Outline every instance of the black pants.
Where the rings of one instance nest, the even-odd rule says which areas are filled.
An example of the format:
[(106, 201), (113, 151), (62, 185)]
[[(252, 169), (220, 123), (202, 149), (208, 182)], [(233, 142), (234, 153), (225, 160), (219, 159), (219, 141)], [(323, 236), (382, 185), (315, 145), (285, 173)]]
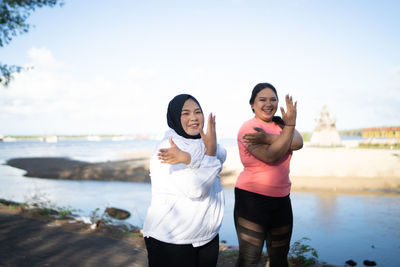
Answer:
[(215, 267), (217, 263), (219, 248), (219, 234), (211, 242), (199, 247), (194, 247), (190, 244), (179, 245), (175, 244), (167, 243), (158, 240), (151, 237), (146, 237), (144, 238), (148, 254), (149, 267)]
[(293, 218), (291, 202), (289, 195), (285, 197), (271, 197), (258, 194), (235, 188), (235, 199), (234, 218), (239, 244), (239, 257), (236, 263), (236, 267), (247, 267), (256, 266), (260, 258), (264, 244), (266, 244), (270, 267), (283, 267), (288, 266), (287, 256), (288, 256), (293, 225)]

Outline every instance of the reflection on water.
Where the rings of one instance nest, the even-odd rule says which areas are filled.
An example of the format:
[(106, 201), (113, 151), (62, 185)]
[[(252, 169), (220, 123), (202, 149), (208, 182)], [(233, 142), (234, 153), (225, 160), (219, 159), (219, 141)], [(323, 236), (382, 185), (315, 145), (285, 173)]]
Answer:
[[(296, 241), (304, 237), (312, 238), (308, 244), (317, 249), (321, 260), (334, 264), (343, 264), (347, 260), (352, 259), (358, 262), (358, 266), (362, 266), (362, 261), (366, 259), (376, 261), (379, 266), (400, 266), (400, 195), (359, 195), (328, 193), (293, 192), (291, 195), (294, 214), (294, 225), (292, 241)], [(23, 171), (7, 166), (0, 165), (0, 198), (23, 202), (35, 194), (41, 194), (59, 207), (69, 207), (82, 210), (79, 214), (87, 216), (97, 208), (103, 209), (108, 206), (112, 206), (128, 210), (132, 213), (132, 217), (128, 219), (129, 223), (141, 226), (144, 220), (147, 208), (150, 203), (151, 189), (149, 184), (128, 182), (78, 181), (49, 180), (23, 177)], [(120, 150), (116, 149), (115, 145), (110, 143), (99, 148), (94, 145), (90, 148), (98, 154), (90, 153), (86, 150), (74, 148), (72, 144), (64, 144), (65, 147), (53, 147), (49, 150), (41, 145), (33, 146), (32, 150), (27, 146), (17, 148), (0, 146), (0, 161), (17, 156), (71, 156), (78, 154), (81, 159), (100, 157), (114, 159), (121, 150), (133, 150), (137, 145), (119, 144)], [(225, 189), (226, 203), (225, 215), (220, 235), (222, 240), (226, 240), (231, 245), (237, 245), (237, 241), (233, 221), (233, 213), (234, 197), (232, 189)]]
[(332, 223), (334, 220), (335, 214), (337, 211), (337, 195), (335, 194), (317, 193), (316, 192), (314, 201), (318, 202), (316, 207), (317, 209), (316, 213), (319, 214), (320, 219), (322, 224), (326, 226), (327, 227), (333, 226)]
[(294, 240), (302, 236), (306, 236), (312, 239), (312, 244), (320, 253), (320, 257), (325, 260), (332, 263), (341, 264), (346, 260), (351, 259), (361, 262), (366, 259), (378, 261), (378, 265), (385, 266), (399, 266), (400, 262), (399, 258), (400, 246), (400, 196), (376, 195), (352, 195), (329, 193), (297, 193), (292, 196), (295, 216)]

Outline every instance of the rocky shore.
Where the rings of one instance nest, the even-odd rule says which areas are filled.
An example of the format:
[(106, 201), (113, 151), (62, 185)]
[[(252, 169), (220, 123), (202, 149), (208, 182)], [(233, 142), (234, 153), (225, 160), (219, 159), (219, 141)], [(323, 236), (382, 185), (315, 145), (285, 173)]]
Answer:
[(80, 180), (121, 181), (146, 182), (150, 182), (148, 163), (148, 157), (143, 157), (139, 155), (134, 158), (120, 161), (93, 163), (84, 162), (66, 158), (51, 157), (27, 158), (17, 158), (8, 160), (6, 164), (26, 171), (25, 177), (34, 177), (52, 179)]

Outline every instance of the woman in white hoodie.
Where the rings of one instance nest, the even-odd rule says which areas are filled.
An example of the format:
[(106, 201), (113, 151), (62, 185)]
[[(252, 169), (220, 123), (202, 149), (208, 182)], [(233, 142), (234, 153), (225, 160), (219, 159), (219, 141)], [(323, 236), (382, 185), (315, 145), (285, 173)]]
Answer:
[(149, 267), (168, 266), (181, 267), (207, 267), (216, 266), (219, 248), (219, 238), (218, 234), (222, 221), (224, 210), (224, 197), (219, 174), (226, 157), (226, 151), (216, 143), (215, 116), (209, 114), (207, 132), (203, 133), (204, 119), (203, 112), (198, 101), (192, 95), (182, 94), (174, 97), (168, 105), (167, 118), (169, 129), (165, 134), (150, 162), (150, 172), (152, 188), (152, 200), (144, 224), (143, 233), (148, 253)]

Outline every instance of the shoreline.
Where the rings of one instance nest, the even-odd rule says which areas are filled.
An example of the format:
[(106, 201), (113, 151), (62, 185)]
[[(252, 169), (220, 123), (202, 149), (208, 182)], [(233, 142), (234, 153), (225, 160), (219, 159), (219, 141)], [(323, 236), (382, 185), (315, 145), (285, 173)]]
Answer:
[[(305, 146), (302, 150), (293, 152), (290, 169), (290, 178), (292, 182), (292, 191), (306, 191), (345, 192), (376, 194), (377, 192), (387, 194), (400, 194), (400, 150), (378, 149), (374, 150), (370, 149), (355, 148), (350, 146), (337, 148), (315, 148)], [(114, 181), (150, 182), (149, 169), (150, 152), (122, 154), (123, 160), (92, 163), (65, 158), (54, 157), (24, 158), (8, 159), (5, 165), (25, 170), (24, 176), (50, 179), (83, 180)], [(221, 173), (221, 184), (227, 188), (233, 188), (237, 178), (242, 169), (239, 154), (236, 147), (227, 147), (227, 158)]]
[[(316, 148), (305, 145), (301, 150), (293, 152), (290, 167), (290, 179), (292, 183), (292, 191), (300, 191), (311, 190), (331, 192), (357, 192), (372, 193), (376, 191), (383, 193), (400, 193), (400, 149), (376, 149), (356, 148), (350, 140), (344, 147), (330, 148)], [(236, 179), (242, 170), (242, 166), (237, 147), (231, 147), (226, 150), (228, 150), (228, 156), (221, 174), (221, 182), (226, 187), (234, 187)]]
[[(143, 267), (147, 266), (147, 254), (143, 237), (140, 231), (136, 229), (131, 231), (119, 228), (115, 225), (101, 224), (101, 227), (92, 228), (90, 224), (74, 220), (73, 215), (63, 218), (58, 218), (53, 215), (42, 215), (40, 207), (30, 209), (21, 203), (0, 199), (0, 232), (2, 237), (6, 238), (7, 242), (0, 242), (0, 265), (9, 266), (31, 266), (32, 262), (42, 265), (52, 264), (61, 265), (73, 265), (85, 263), (85, 266), (96, 266), (100, 263), (104, 266), (137, 266)], [(219, 246), (218, 267), (234, 267), (238, 253), (238, 247), (228, 245), (221, 240)], [(263, 253), (257, 267), (265, 267), (266, 257)], [(339, 267), (339, 265), (333, 265), (320, 261), (314, 266)], [(104, 262), (103, 253), (110, 253), (112, 250), (113, 257)], [(55, 240), (68, 239), (67, 245)], [(91, 251), (90, 256), (85, 253), (89, 250)], [(59, 246), (63, 246), (61, 254)], [(28, 239), (29, 246), (25, 245)], [(122, 260), (126, 263), (121, 265)], [(49, 242), (53, 244), (49, 247)], [(77, 245), (80, 249), (76, 250)]]

